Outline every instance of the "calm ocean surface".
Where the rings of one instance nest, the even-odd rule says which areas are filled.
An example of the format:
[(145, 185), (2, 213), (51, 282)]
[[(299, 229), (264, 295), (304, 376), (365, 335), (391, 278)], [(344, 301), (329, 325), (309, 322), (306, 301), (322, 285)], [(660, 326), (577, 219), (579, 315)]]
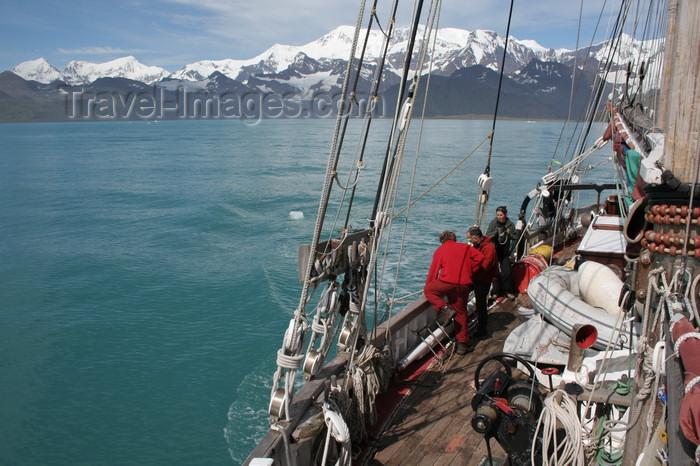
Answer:
[[(268, 427), (267, 411), (276, 351), (298, 302), (297, 246), (311, 238), (334, 122), (327, 120), (284, 120), (249, 125), (238, 121), (198, 121), (0, 124), (0, 440), (0, 464), (109, 465), (236, 464), (242, 462)], [(403, 292), (418, 291), (441, 230), (454, 229), (462, 239), (475, 214), (476, 178), (485, 169), (486, 145), (414, 208), (408, 227)], [(561, 123), (508, 121), (497, 124), (491, 175), (496, 179), (489, 207), (489, 219), (497, 205), (507, 204), (514, 219), (524, 195), (546, 171), (561, 130)], [(491, 121), (432, 120), (425, 124), (417, 195), (460, 160), (490, 131)], [(376, 178), (385, 149), (385, 142), (370, 143), (363, 176)], [(370, 191), (360, 193), (355, 227), (364, 227), (376, 186), (372, 181)], [(408, 149), (404, 168), (413, 167), (413, 152)], [(388, 128), (388, 121), (374, 121), (375, 128)], [(289, 214), (301, 210), (304, 219)]]

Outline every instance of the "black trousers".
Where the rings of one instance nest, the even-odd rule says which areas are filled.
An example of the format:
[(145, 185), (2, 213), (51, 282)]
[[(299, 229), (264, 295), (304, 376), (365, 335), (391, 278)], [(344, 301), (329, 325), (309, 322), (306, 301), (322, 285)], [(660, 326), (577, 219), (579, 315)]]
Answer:
[(496, 295), (504, 295), (508, 293), (514, 293), (514, 287), (512, 277), (512, 269), (509, 255), (504, 255), (503, 257), (499, 257), (499, 275), (493, 286), (493, 293)]
[(475, 302), (478, 319), (478, 329), (481, 333), (485, 333), (487, 329), (488, 309), (487, 301), (491, 283), (484, 283), (473, 280), (473, 288), (475, 295)]

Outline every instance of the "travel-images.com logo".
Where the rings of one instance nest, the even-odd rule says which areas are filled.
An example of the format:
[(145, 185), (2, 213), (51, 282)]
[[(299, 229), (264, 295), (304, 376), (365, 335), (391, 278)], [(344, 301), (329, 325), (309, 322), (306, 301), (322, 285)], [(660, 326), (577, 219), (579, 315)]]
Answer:
[[(319, 92), (309, 95), (250, 92), (239, 93), (229, 92), (219, 95), (201, 91), (194, 91), (180, 85), (176, 90), (169, 90), (163, 87), (155, 86), (152, 92), (130, 92), (122, 93), (114, 91), (92, 92), (73, 90), (66, 94), (66, 113), (69, 119), (76, 120), (148, 120), (199, 119), (224, 119), (239, 120), (250, 123), (256, 123), (264, 119), (325, 118), (337, 116), (340, 108), (340, 94)], [(363, 116), (368, 113), (378, 117), (385, 117), (385, 105), (381, 97), (361, 96), (354, 95), (352, 99), (347, 99), (344, 106), (345, 112), (352, 116)]]

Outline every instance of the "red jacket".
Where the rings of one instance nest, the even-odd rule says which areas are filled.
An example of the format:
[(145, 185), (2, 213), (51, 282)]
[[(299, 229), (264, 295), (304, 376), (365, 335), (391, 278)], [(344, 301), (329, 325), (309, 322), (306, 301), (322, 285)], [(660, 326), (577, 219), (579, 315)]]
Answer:
[(435, 251), (426, 282), (427, 284), (439, 278), (441, 281), (452, 284), (465, 285), (469, 285), (473, 283), (472, 278), (472, 274), (480, 268), (484, 257), (477, 249), (465, 243), (459, 243), (452, 240), (448, 240), (439, 247)]
[(474, 247), (484, 256), (484, 259), (479, 270), (474, 273), (474, 278), (482, 283), (490, 283), (496, 280), (499, 273), (497, 252), (494, 245), (491, 241), (491, 237), (485, 236), (483, 240), (479, 245)]

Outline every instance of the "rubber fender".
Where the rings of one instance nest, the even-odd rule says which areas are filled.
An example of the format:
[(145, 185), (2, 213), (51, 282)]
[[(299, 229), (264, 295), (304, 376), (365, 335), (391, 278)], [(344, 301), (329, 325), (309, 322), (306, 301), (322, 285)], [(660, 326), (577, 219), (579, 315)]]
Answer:
[(617, 303), (623, 284), (615, 272), (605, 265), (590, 260), (584, 262), (579, 266), (578, 273), (578, 277), (579, 293), (581, 297), (587, 304), (600, 309), (611, 315), (617, 315), (620, 309)]

